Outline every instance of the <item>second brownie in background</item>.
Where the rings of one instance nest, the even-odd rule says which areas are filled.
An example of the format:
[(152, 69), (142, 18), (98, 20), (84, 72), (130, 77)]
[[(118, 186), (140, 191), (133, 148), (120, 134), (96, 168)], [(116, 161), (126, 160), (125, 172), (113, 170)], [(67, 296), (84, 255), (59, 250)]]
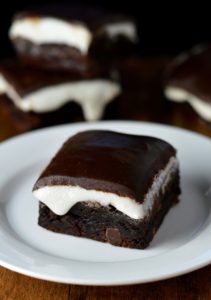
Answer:
[(120, 92), (120, 85), (113, 80), (109, 74), (104, 73), (93, 76), (81, 76), (81, 74), (73, 73), (47, 72), (42, 70), (34, 69), (25, 66), (14, 60), (0, 65), (0, 93), (5, 94), (9, 97), (17, 108), (24, 112), (33, 112), (38, 114), (54, 112), (66, 104), (72, 101), (76, 102), (81, 106), (85, 120), (92, 121), (100, 119), (103, 114), (105, 105), (116, 97)]
[[(121, 118), (121, 103), (123, 98), (116, 100), (122, 92), (121, 85), (121, 79), (118, 61), (123, 60), (133, 55), (138, 38), (136, 25), (133, 18), (124, 14), (116, 13), (93, 6), (70, 4), (50, 4), (37, 8), (16, 13), (9, 31), (9, 36), (15, 48), (19, 62), (13, 59), (9, 62), (1, 62), (0, 67), (1, 76), (0, 87), (1, 98), (0, 115), (3, 111), (3, 117), (10, 120), (14, 127), (18, 128), (18, 132), (46, 126), (83, 120), (94, 121), (102, 118), (111, 119)], [(114, 101), (114, 105), (109, 105), (108, 110), (104, 111), (109, 102)]]
[(119, 14), (96, 7), (79, 4), (53, 4), (43, 6), (30, 11), (26, 11), (16, 14), (12, 23), (9, 34), (11, 40), (18, 54), (23, 62), (32, 65), (42, 68), (61, 70), (75, 70), (83, 72), (90, 71), (103, 67), (108, 67), (113, 60), (126, 54), (130, 54), (138, 39), (134, 20), (130, 17), (120, 13)]

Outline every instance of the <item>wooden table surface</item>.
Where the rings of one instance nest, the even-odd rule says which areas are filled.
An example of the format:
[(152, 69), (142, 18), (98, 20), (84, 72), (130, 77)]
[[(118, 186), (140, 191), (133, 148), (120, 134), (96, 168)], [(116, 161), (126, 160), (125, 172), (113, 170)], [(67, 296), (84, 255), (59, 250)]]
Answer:
[[(104, 299), (128, 299), (132, 300), (139, 299), (167, 299), (171, 300), (178, 299), (198, 299), (202, 300), (207, 299), (211, 299), (211, 265), (200, 270), (175, 278), (153, 283), (134, 285), (129, 286), (107, 287), (80, 286), (55, 283), (39, 280), (24, 276), (0, 267), (0, 300), (8, 299), (13, 300), (24, 299), (28, 300), (33, 299), (57, 300), (78, 299), (82, 300), (87, 299), (97, 300)], [(174, 125), (191, 129), (207, 135), (211, 137), (211, 128), (199, 120), (187, 106), (184, 106), (182, 110), (177, 107), (169, 110), (165, 110), (165, 116), (167, 113), (169, 117), (160, 119)], [(0, 110), (0, 140), (3, 140), (16, 134), (18, 134), (3, 117)], [(145, 119), (149, 119), (151, 122), (150, 118), (146, 117)]]

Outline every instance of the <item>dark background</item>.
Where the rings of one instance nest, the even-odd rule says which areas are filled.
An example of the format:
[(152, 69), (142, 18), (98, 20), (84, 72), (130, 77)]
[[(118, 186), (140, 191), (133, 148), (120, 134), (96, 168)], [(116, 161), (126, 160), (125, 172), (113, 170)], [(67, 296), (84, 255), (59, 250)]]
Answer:
[[(132, 1), (134, 0), (120, 1), (110, 0), (105, 1), (99, 0), (101, 1), (79, 1), (82, 3), (96, 4), (102, 6), (115, 10), (125, 12), (132, 15), (136, 18), (138, 23), (140, 40), (139, 47), (139, 53), (142, 55), (152, 56), (161, 55), (172, 55), (189, 48), (195, 44), (207, 42), (211, 41), (211, 9), (202, 2), (197, 1), (197, 2), (189, 4), (186, 2), (170, 1), (165, 4), (160, 1)], [(13, 14), (17, 11), (25, 9), (43, 2), (44, 1), (19, 1), (15, 2), (3, 0), (0, 13), (0, 57), (9, 57), (12, 52), (12, 48), (8, 40), (7, 35), (8, 30)], [(44, 3), (60, 2), (58, 0), (56, 1), (45, 1)]]

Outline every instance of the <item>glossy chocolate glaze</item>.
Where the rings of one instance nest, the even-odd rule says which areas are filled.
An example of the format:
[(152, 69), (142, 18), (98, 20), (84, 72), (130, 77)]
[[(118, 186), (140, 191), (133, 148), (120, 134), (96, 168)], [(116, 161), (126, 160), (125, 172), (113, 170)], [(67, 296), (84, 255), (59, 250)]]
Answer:
[(194, 95), (198, 98), (204, 101), (211, 103), (211, 45), (205, 45), (200, 48), (194, 48), (188, 52), (183, 54), (173, 61), (171, 65), (169, 65), (168, 70), (166, 77), (166, 87), (170, 86), (180, 88)]
[(107, 71), (102, 70), (95, 73), (89, 73), (87, 72), (83, 74), (75, 72), (60, 72), (52, 71), (50, 72), (26, 66), (15, 60), (12, 60), (0, 65), (0, 72), (5, 78), (8, 82), (17, 92), (21, 97), (25, 96), (30, 93), (39, 89), (45, 87), (56, 85), (61, 83), (79, 81), (89, 79), (109, 78), (109, 75)]
[(175, 149), (170, 145), (164, 141), (153, 137), (129, 135), (110, 131), (93, 130), (79, 133), (68, 140), (59, 151), (38, 179), (34, 186), (34, 190), (50, 185), (77, 185), (86, 189), (92, 189), (107, 192), (115, 193), (121, 196), (130, 197), (142, 204), (145, 195), (150, 187), (156, 174), (165, 167), (171, 157), (175, 155)]

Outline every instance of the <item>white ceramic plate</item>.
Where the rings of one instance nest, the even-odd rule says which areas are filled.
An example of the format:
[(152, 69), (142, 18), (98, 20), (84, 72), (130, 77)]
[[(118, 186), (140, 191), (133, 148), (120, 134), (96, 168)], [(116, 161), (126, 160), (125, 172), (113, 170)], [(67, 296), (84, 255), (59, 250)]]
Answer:
[[(171, 277), (192, 271), (211, 263), (211, 194), (209, 190), (211, 186), (211, 140), (202, 136), (183, 130), (161, 125), (137, 122), (101, 122), (102, 123), (67, 125), (37, 131), (14, 138), (0, 145), (0, 264), (9, 269), (37, 278), (66, 283), (93, 285), (115, 285), (148, 282)], [(169, 142), (177, 148), (181, 167), (182, 194), (181, 202), (170, 211), (149, 248), (145, 250), (134, 250), (117, 247), (93, 241), (50, 232), (37, 225), (38, 209), (38, 204), (31, 194), (32, 187), (40, 172), (65, 140), (76, 132), (93, 128), (108, 129), (135, 134), (156, 136)]]

